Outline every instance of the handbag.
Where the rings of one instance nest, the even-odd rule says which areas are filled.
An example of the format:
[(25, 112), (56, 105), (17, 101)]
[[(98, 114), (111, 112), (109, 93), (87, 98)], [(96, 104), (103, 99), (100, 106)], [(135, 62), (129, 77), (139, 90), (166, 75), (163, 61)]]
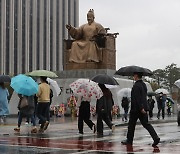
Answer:
[(26, 97), (22, 97), (20, 100), (18, 107), (21, 109), (28, 106), (28, 101)]

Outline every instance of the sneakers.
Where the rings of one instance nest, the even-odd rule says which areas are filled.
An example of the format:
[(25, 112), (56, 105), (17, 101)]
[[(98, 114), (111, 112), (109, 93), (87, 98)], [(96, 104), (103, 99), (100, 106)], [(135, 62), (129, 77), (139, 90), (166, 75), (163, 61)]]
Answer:
[(44, 129), (45, 131), (48, 127), (49, 123), (49, 121), (46, 121), (44, 124), (43, 130)]
[(112, 132), (116, 131), (115, 130), (115, 125), (112, 125)]
[(40, 127), (40, 129), (38, 131), (39, 133), (43, 133), (44, 131), (44, 129)]
[(157, 145), (160, 141), (160, 138), (156, 138), (158, 139), (155, 139), (152, 145), (153, 147)]
[(31, 131), (31, 133), (37, 133), (37, 128), (35, 126)]
[(15, 133), (16, 132), (20, 132), (20, 128), (18, 127), (16, 128), (14, 128)]
[(92, 129), (94, 134), (95, 132), (96, 134), (96, 125), (93, 125)]

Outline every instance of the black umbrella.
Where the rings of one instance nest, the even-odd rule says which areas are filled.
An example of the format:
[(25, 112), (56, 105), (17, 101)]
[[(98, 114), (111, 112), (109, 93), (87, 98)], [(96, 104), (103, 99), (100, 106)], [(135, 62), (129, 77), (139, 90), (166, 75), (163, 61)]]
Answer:
[(103, 74), (99, 74), (99, 75), (94, 76), (91, 80), (100, 84), (117, 85), (119, 85), (119, 83), (111, 76)]
[(115, 72), (115, 75), (129, 76), (133, 76), (135, 72), (136, 73), (142, 73), (143, 76), (149, 76), (153, 75), (152, 71), (146, 68), (141, 67), (132, 65), (133, 66), (128, 66), (120, 68), (119, 70)]
[(157, 94), (154, 92), (147, 92), (147, 96), (155, 96)]
[(173, 104), (175, 104), (174, 100), (171, 98), (169, 97), (165, 98)]
[(11, 82), (11, 79), (9, 75), (0, 75), (0, 83), (5, 82)]

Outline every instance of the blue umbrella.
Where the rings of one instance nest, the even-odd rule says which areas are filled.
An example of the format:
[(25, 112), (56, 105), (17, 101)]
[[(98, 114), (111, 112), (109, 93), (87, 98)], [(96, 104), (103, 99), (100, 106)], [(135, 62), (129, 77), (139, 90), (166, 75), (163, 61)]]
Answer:
[(38, 91), (38, 85), (32, 78), (25, 75), (20, 74), (16, 76), (11, 79), (11, 85), (10, 85), (16, 92), (16, 93), (24, 95), (29, 96), (36, 94)]

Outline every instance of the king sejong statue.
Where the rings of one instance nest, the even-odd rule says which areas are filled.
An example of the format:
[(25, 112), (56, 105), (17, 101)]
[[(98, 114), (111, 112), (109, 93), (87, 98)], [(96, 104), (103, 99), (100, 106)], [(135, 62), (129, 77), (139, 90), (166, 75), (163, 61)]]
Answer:
[(104, 35), (106, 32), (104, 28), (101, 24), (95, 22), (94, 19), (95, 18), (93, 9), (90, 9), (87, 14), (87, 19), (88, 23), (83, 25), (78, 28), (73, 27), (70, 25), (66, 25), (66, 29), (67, 28), (70, 35), (75, 41), (73, 42), (71, 47), (69, 61), (72, 62), (78, 63), (93, 62), (99, 62), (99, 60), (98, 53), (99, 49), (95, 41), (95, 37), (99, 35)]

